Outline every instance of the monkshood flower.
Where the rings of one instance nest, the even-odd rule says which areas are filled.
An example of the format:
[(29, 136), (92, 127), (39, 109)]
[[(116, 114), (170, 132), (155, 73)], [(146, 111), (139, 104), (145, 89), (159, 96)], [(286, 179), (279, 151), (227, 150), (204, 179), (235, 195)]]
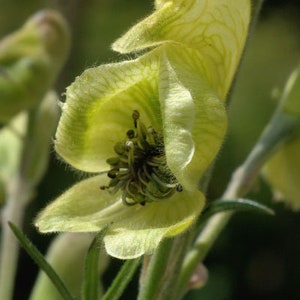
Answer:
[(68, 53), (70, 42), (70, 34), (67, 24), (60, 14), (52, 10), (46, 10), (38, 12), (34, 15), (19, 29), (4, 38), (0, 42), (0, 122), (6, 122), (18, 113), (23, 110), (32, 108), (38, 104), (49, 89), (53, 84), (66, 59)]
[(41, 232), (64, 231), (99, 231), (106, 223), (111, 225), (104, 239), (106, 250), (110, 255), (124, 259), (152, 253), (163, 238), (174, 236), (189, 228), (199, 215), (204, 205), (204, 197), (198, 187), (200, 179), (217, 154), (224, 137), (227, 121), (224, 101), (240, 59), (247, 33), (250, 11), (250, 1), (211, 1), (157, 1), (154, 13), (139, 23), (112, 46), (121, 53), (143, 50), (149, 48), (148, 52), (133, 60), (104, 65), (86, 70), (66, 91), (66, 101), (62, 106), (62, 114), (56, 134), (55, 149), (62, 158), (73, 167), (85, 172), (99, 174), (77, 183), (53, 202), (39, 215), (36, 224)]
[(300, 63), (298, 68), (294, 70), (288, 80), (282, 96), (282, 103), (280, 107), (279, 115), (287, 116), (296, 120), (293, 134), (281, 144), (263, 168), (263, 175), (264, 177), (272, 187), (274, 193), (275, 199), (283, 201), (291, 208), (294, 210), (300, 210), (300, 189), (299, 185), (300, 175), (300, 98)]

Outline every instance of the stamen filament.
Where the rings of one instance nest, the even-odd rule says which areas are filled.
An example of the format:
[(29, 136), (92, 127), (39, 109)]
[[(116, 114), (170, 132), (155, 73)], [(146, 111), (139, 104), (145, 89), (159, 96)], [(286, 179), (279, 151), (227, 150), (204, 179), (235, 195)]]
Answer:
[(140, 120), (140, 113), (135, 109), (132, 114), (134, 129), (129, 129), (126, 133), (127, 139), (123, 142), (116, 143), (114, 150), (117, 155), (106, 160), (111, 167), (107, 174), (110, 179), (109, 186), (100, 186), (101, 190), (108, 190), (112, 193), (122, 190), (121, 200), (124, 204), (130, 206), (137, 204), (144, 205), (149, 202), (158, 201), (169, 198), (176, 192), (182, 192), (182, 187), (166, 164), (163, 139), (161, 135), (152, 127), (147, 128)]
[(151, 175), (154, 180), (161, 185), (167, 188), (175, 188), (177, 185), (177, 183), (167, 183), (161, 180), (155, 173), (154, 171)]

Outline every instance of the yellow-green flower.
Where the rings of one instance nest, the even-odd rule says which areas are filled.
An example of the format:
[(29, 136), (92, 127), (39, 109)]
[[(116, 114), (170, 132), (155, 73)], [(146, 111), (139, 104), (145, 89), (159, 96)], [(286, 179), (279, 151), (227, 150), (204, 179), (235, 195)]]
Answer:
[(223, 140), (227, 123), (224, 101), (239, 61), (247, 33), (250, 11), (250, 1), (156, 1), (156, 12), (138, 24), (113, 45), (114, 49), (124, 53), (151, 47), (151, 51), (134, 60), (105, 65), (87, 70), (67, 89), (67, 100), (62, 106), (62, 115), (56, 135), (55, 147), (60, 156), (73, 167), (86, 172), (99, 174), (78, 183), (53, 202), (39, 216), (36, 223), (41, 232), (62, 231), (98, 231), (108, 223), (112, 224), (104, 239), (106, 249), (109, 254), (119, 258), (133, 258), (153, 251), (163, 238), (179, 234), (194, 222), (204, 206), (204, 197), (198, 188), (199, 180), (215, 157)]

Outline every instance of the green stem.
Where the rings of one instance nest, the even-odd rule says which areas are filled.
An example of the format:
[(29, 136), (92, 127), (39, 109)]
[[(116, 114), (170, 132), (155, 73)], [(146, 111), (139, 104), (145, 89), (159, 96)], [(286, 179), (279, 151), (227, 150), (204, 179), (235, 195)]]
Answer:
[(31, 147), (33, 127), (35, 126), (36, 109), (32, 109), (28, 114), (28, 119), (26, 135), (23, 145), (22, 151), (20, 155), (20, 161), (19, 168), (9, 187), (8, 193), (5, 206), (2, 212), (1, 224), (2, 230), (0, 256), (0, 299), (10, 300), (12, 298), (13, 294), (14, 283), (17, 265), (19, 249), (18, 243), (8, 225), (8, 222), (14, 223), (17, 227), (22, 228), (24, 213), (26, 207), (30, 201), (34, 192), (34, 187), (28, 180), (26, 174), (29, 167), (28, 161), (31, 161), (30, 156), (30, 149)]
[(191, 250), (187, 254), (183, 264), (177, 289), (178, 293), (182, 296), (186, 293), (189, 279), (190, 279), (198, 264), (203, 261), (207, 254), (218, 237), (227, 224), (230, 219), (232, 215), (232, 212), (225, 212), (223, 213), (219, 213), (210, 218), (205, 227), (201, 233), (196, 240)]
[(173, 243), (173, 239), (167, 239), (162, 241), (160, 245), (154, 254), (151, 260), (147, 269), (147, 273), (140, 288), (140, 292), (137, 300), (152, 300), (157, 299), (157, 294), (161, 284), (162, 277), (165, 273), (166, 267), (167, 269), (169, 255), (171, 251)]
[(18, 243), (13, 233), (10, 229), (8, 223), (9, 221), (20, 227), (23, 221), (24, 211), (28, 201), (31, 197), (31, 192), (27, 185), (24, 183), (23, 179), (18, 176), (13, 181), (10, 187), (9, 195), (6, 200), (6, 205), (2, 213), (2, 231), (1, 244), (0, 263), (1, 261), (0, 270), (0, 299), (4, 299), (8, 300), (12, 298), (13, 295), (14, 281), (17, 266), (19, 249)]
[[(264, 163), (278, 146), (289, 137), (295, 127), (299, 126), (299, 118), (294, 116), (288, 115), (282, 112), (276, 111), (271, 121), (260, 137), (259, 140), (245, 161), (234, 173), (228, 187), (223, 195), (222, 199), (232, 199), (242, 197), (250, 190)], [(204, 259), (216, 240), (231, 218), (234, 212), (227, 212), (219, 213), (210, 218), (210, 219), (196, 239), (193, 247), (186, 257), (180, 277), (179, 287), (179, 291), (184, 291), (187, 285), (189, 279), (198, 264)]]
[[(27, 148), (26, 145), (28, 138), (28, 136), (24, 141), (20, 162), (20, 168), (15, 178), (13, 178), (9, 188), (5, 206), (2, 212), (2, 231), (0, 255), (0, 299), (10, 300), (13, 295), (14, 282), (17, 266), (19, 248), (18, 243), (9, 227), (8, 222), (14, 223), (17, 227), (21, 227), (22, 225), (24, 215), (24, 211), (28, 202), (32, 195), (31, 189), (26, 182), (22, 175), (21, 166), (26, 159), (25, 154)], [(31, 123), (29, 120), (28, 125), (28, 132)]]
[(90, 246), (87, 254), (85, 260), (85, 267), (84, 278), (82, 286), (82, 300), (97, 299), (99, 298), (99, 263), (100, 247), (102, 243), (104, 236), (108, 229), (110, 225), (107, 225), (97, 234)]
[(176, 287), (183, 260), (185, 256), (187, 248), (190, 243), (191, 231), (190, 231), (173, 239), (164, 240), (151, 258), (150, 261), (146, 260), (146, 265), (143, 270), (141, 277), (140, 287), (139, 300), (173, 300), (178, 299), (178, 295), (175, 292), (174, 285)]
[(9, 222), (9, 225), (11, 229), (14, 233), (17, 238), (28, 254), (47, 275), (51, 281), (53, 285), (57, 288), (57, 290), (61, 295), (64, 300), (74, 300), (74, 299), (71, 294), (66, 287), (64, 283), (53, 268), (52, 267), (45, 259), (41, 253), (39, 251), (23, 233), (15, 226), (16, 225)]
[(137, 269), (140, 264), (141, 260), (139, 259), (135, 259), (133, 260), (127, 260), (122, 267), (120, 271), (114, 280), (112, 284), (105, 294), (102, 298), (102, 300), (119, 300), (126, 287), (132, 278)]
[(161, 281), (156, 300), (174, 300), (179, 299), (175, 287), (177, 286), (181, 268), (192, 236), (193, 236), (193, 231), (189, 231), (179, 236), (174, 239), (171, 251), (168, 258), (168, 263), (163, 277), (161, 277)]

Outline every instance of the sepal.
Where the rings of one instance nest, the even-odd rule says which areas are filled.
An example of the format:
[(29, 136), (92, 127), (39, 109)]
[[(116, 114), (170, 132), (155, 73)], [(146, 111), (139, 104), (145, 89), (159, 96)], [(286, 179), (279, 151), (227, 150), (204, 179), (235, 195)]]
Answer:
[(180, 53), (183, 55), (189, 55), (190, 61), (198, 68), (198, 72), (206, 75), (211, 86), (217, 91), (220, 98), (224, 101), (236, 71), (242, 54), (248, 31), (248, 26), (250, 21), (251, 7), (251, 1), (247, 0), (231, 0), (227, 1), (219, 0), (201, 1), (203, 0), (175, 0), (171, 1), (156, 1), (156, 10), (149, 16), (134, 26), (112, 45), (113, 50), (123, 53), (135, 52), (155, 47), (169, 43), (186, 48)]
[(101, 191), (99, 187), (105, 183), (106, 178), (102, 176), (94, 176), (78, 183), (72, 187), (44, 209), (38, 217), (35, 224), (41, 232), (54, 232), (58, 231), (81, 232), (89, 232), (98, 231), (108, 224), (111, 224), (104, 239), (106, 249), (109, 255), (123, 259), (135, 258), (144, 254), (151, 254), (158, 245), (161, 240), (166, 237), (176, 235), (185, 230), (194, 222), (202, 209), (204, 204), (204, 197), (202, 193), (198, 191), (178, 193), (167, 201), (155, 202), (144, 205), (126, 206), (122, 204), (121, 195), (113, 195), (105, 191)]

